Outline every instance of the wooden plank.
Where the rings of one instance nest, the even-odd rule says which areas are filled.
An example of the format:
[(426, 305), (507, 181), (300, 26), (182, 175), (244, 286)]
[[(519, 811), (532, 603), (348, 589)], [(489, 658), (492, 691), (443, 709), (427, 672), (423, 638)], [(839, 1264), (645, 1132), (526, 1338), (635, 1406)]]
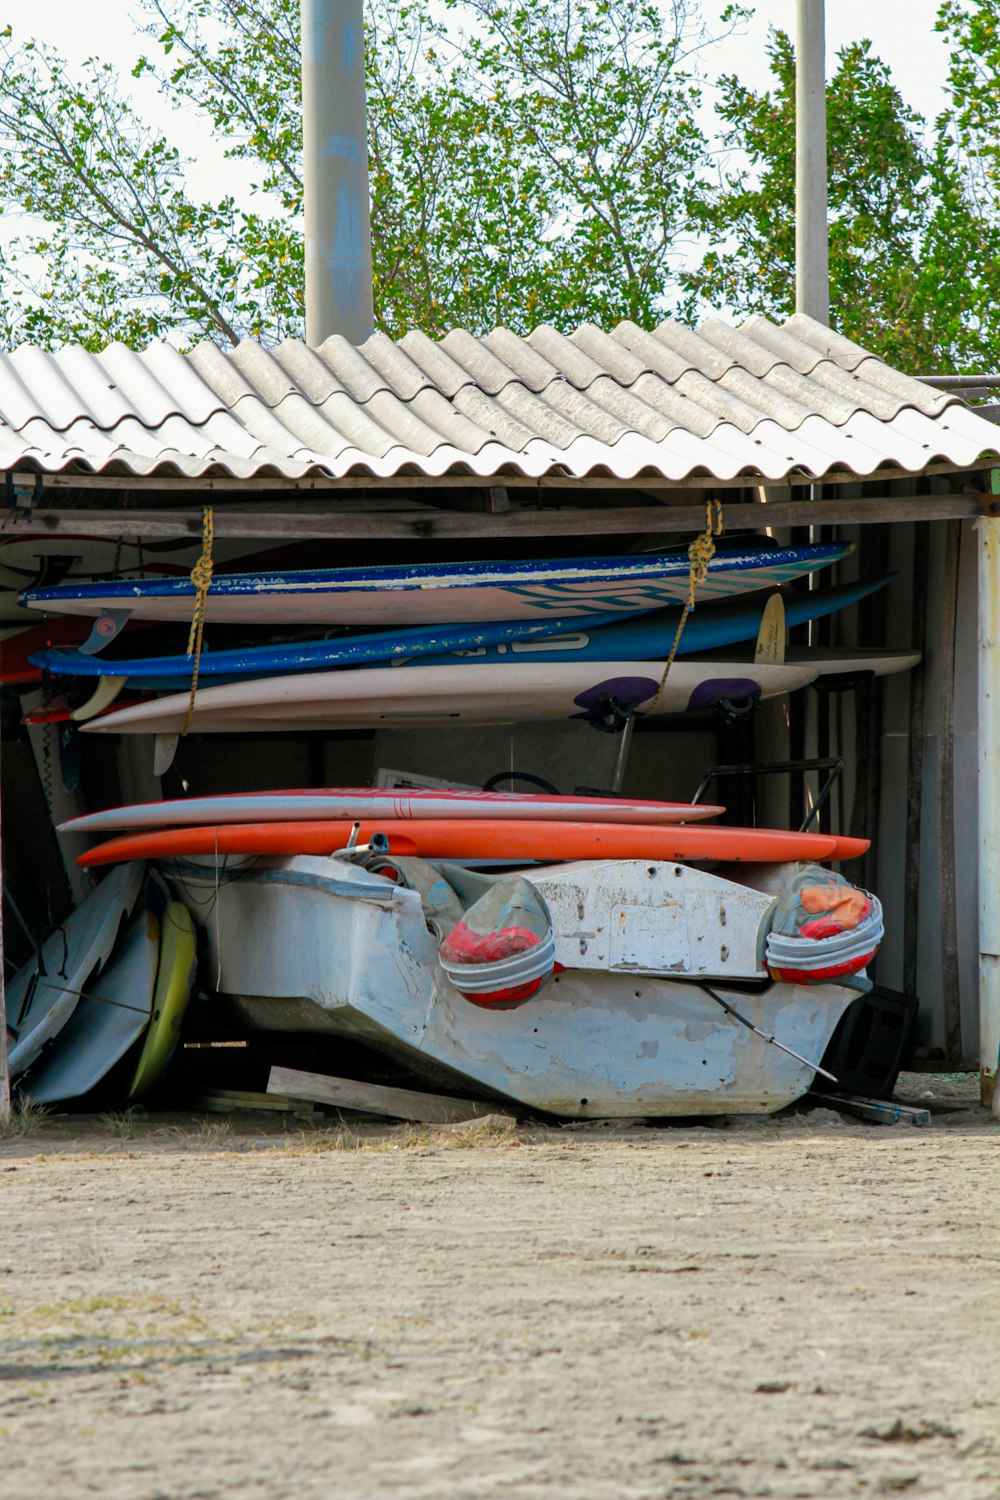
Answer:
[(290, 1112), (306, 1115), (314, 1115), (319, 1112), (296, 1098), (274, 1094), (239, 1090), (215, 1089), (200, 1092), (185, 1099), (185, 1105), (192, 1109), (218, 1113), (228, 1113), (240, 1110), (260, 1110), (272, 1112)]
[[(270, 540), (378, 538), (486, 538), (643, 533), (678, 535), (704, 529), (704, 506), (659, 504), (646, 506), (514, 508), (504, 512), (466, 512), (425, 507), (406, 510), (362, 511), (330, 506), (320, 510), (214, 509), (215, 537)], [(726, 530), (822, 524), (865, 524), (940, 519), (966, 519), (987, 513), (988, 506), (969, 495), (806, 501), (779, 504), (735, 503), (723, 507)], [(201, 511), (69, 508), (47, 506), (0, 515), (0, 536), (30, 535), (139, 536), (149, 539), (198, 538), (201, 528)]]
[(889, 1125), (904, 1122), (920, 1127), (931, 1126), (931, 1114), (929, 1110), (897, 1103), (893, 1101), (879, 1101), (846, 1094), (810, 1091), (807, 1096), (812, 1102), (848, 1112), (873, 1123)]
[(399, 1089), (272, 1066), (268, 1084), (268, 1093), (281, 1093), (331, 1106), (421, 1123), (445, 1124), (497, 1113), (497, 1103), (477, 1102), (454, 1097)]

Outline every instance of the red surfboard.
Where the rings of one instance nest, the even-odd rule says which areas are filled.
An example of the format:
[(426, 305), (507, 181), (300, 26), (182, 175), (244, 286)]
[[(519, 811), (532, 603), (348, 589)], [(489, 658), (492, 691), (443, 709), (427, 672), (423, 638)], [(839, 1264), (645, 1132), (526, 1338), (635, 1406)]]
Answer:
[[(387, 835), (392, 853), (434, 858), (542, 861), (588, 860), (594, 858), (762, 862), (848, 860), (866, 852), (870, 841), (839, 836), (711, 825), (617, 825), (573, 822), (466, 819), (405, 821), (389, 819), (361, 821), (357, 841), (366, 844), (377, 832)], [(127, 861), (193, 855), (328, 855), (345, 847), (353, 826), (347, 819), (323, 821), (225, 825), (150, 831), (115, 838), (80, 856), (77, 863), (88, 868)]]

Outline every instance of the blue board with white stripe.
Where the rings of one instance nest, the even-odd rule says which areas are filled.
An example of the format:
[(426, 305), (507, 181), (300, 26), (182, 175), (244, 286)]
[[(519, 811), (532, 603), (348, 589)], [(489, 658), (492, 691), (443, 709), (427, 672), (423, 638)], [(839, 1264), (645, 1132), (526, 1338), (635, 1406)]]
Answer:
[[(378, 630), (390, 627), (535, 620), (562, 620), (605, 615), (622, 616), (682, 602), (689, 590), (690, 565), (687, 550), (613, 557), (422, 565), (262, 574), (242, 573), (213, 577), (205, 602), (205, 621), (268, 626), (341, 625)], [(128, 617), (190, 622), (198, 593), (191, 579), (132, 579), (113, 582), (70, 583), (26, 591), (20, 601), (32, 609), (97, 617), (96, 633), (112, 639)], [(719, 547), (698, 590), (702, 602), (780, 585), (834, 563), (851, 551), (849, 544), (829, 543), (766, 548), (752, 541)]]
[[(420, 662), (435, 664), (476, 661), (557, 660), (566, 657), (595, 660), (654, 659), (668, 654), (681, 612), (676, 607), (612, 623), (609, 616), (574, 621), (514, 622), (390, 631), (341, 638), (218, 651), (204, 650), (199, 665), (199, 677), (216, 681), (374, 664)], [(174, 691), (190, 684), (192, 660), (183, 655), (112, 660), (75, 651), (49, 649), (32, 655), (32, 663), (56, 674), (85, 677), (121, 676), (134, 688)], [(682, 656), (717, 649), (755, 638), (766, 600), (738, 604), (699, 605), (687, 621), (678, 650)], [(786, 595), (785, 618), (790, 627), (846, 608), (888, 584), (889, 576), (867, 583)]]

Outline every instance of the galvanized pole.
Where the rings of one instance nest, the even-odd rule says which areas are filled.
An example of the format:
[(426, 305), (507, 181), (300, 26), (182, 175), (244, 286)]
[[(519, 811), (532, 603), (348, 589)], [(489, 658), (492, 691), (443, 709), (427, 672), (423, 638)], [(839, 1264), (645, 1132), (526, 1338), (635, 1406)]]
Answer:
[(5, 973), (3, 931), (3, 882), (2, 853), (0, 853), (0, 1122), (10, 1121), (11, 1113), (11, 1097), (6, 1015)]
[(796, 311), (829, 324), (829, 284), (828, 251), (824, 0), (797, 0), (796, 81)]
[[(978, 530), (978, 790), (979, 1008), (981, 1098), (984, 1105), (992, 1106), (1000, 1062), (1000, 518), (984, 517), (975, 522)], [(992, 487), (997, 487), (995, 470)]]
[(305, 271), (306, 339), (314, 348), (335, 332), (360, 345), (373, 330), (373, 301), (362, 0), (301, 0), (304, 161)]

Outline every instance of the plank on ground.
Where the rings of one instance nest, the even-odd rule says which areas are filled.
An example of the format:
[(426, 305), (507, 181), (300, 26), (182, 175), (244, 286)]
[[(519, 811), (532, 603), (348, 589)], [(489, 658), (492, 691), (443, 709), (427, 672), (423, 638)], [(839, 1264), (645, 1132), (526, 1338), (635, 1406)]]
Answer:
[(240, 1110), (263, 1110), (271, 1112), (293, 1112), (299, 1114), (317, 1114), (315, 1110), (303, 1104), (300, 1099), (272, 1093), (221, 1089), (198, 1092), (185, 1101), (192, 1109), (218, 1113), (228, 1113)]
[(492, 1114), (498, 1109), (496, 1103), (480, 1102), (453, 1097), (394, 1088), (304, 1072), (276, 1066), (271, 1068), (267, 1093), (279, 1093), (331, 1106), (387, 1116), (416, 1123), (445, 1124)]

